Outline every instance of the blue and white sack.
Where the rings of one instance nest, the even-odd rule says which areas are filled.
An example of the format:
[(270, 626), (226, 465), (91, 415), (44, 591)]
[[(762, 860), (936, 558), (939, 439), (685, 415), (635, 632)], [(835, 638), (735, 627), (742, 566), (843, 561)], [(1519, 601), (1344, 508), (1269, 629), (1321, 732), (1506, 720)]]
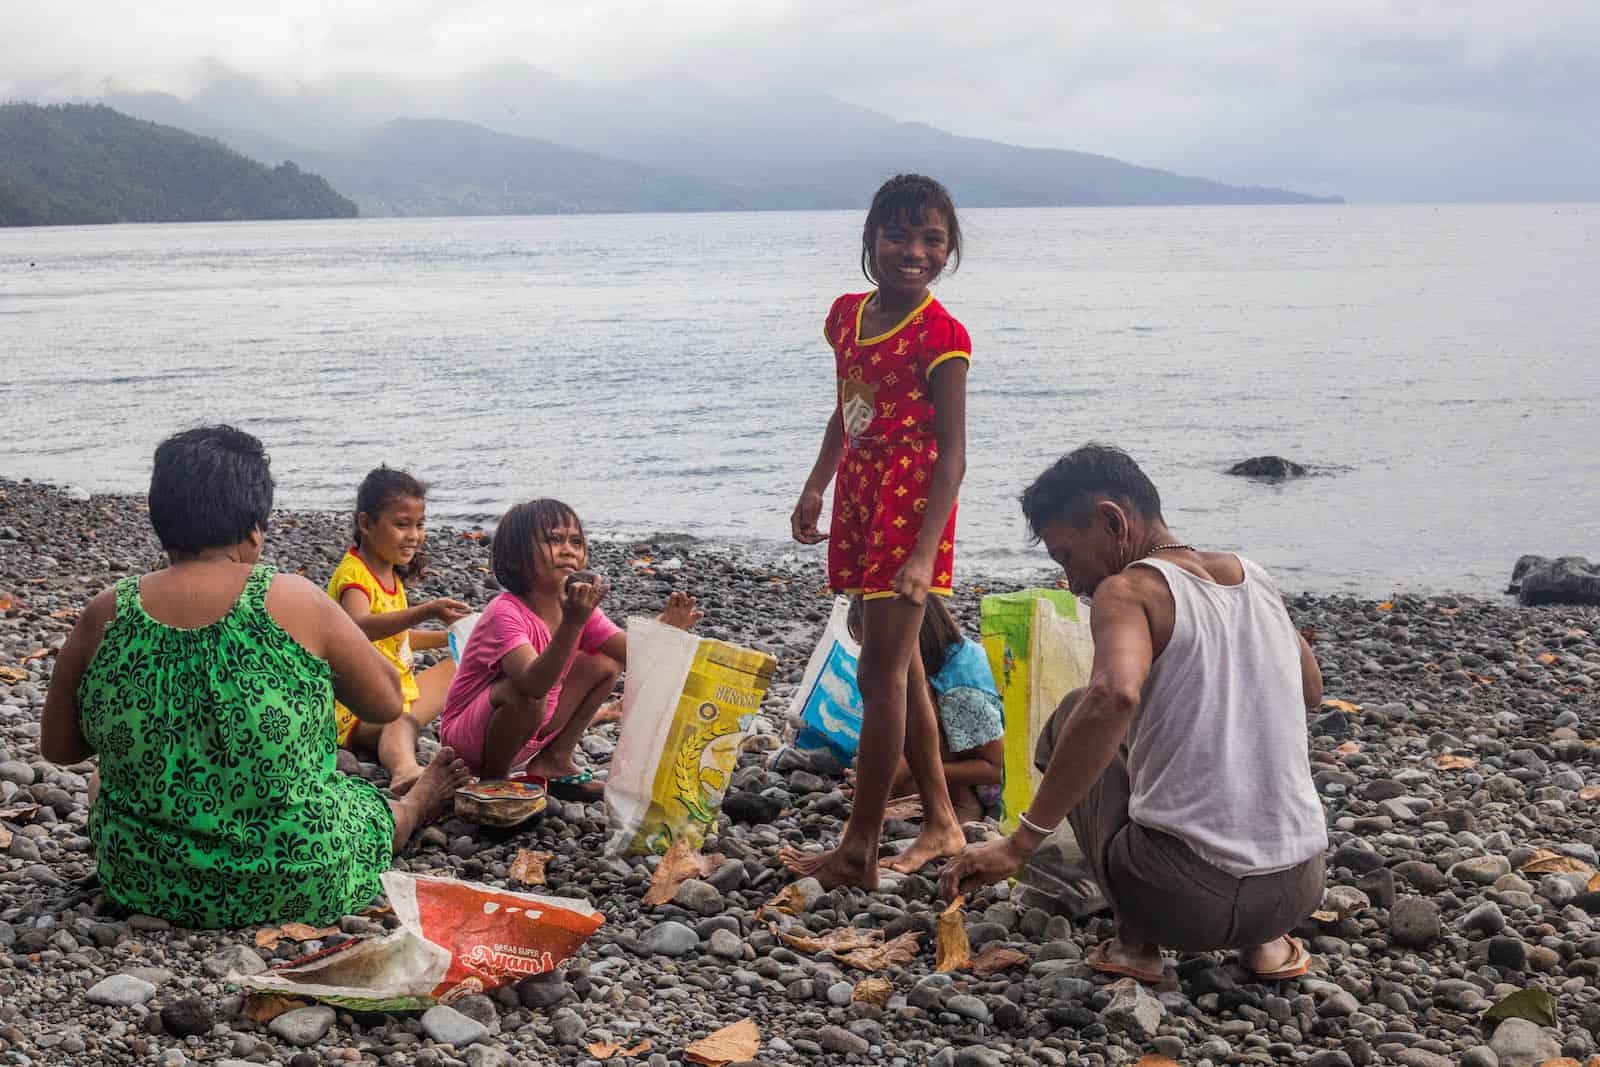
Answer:
[(800, 749), (815, 749), (825, 745), (847, 764), (853, 761), (859, 743), (863, 706), (857, 682), (857, 666), (861, 646), (849, 636), (847, 621), (849, 602), (847, 598), (840, 597), (835, 599), (828, 623), (811, 657), (789, 709), (790, 717), (805, 724), (793, 744)]

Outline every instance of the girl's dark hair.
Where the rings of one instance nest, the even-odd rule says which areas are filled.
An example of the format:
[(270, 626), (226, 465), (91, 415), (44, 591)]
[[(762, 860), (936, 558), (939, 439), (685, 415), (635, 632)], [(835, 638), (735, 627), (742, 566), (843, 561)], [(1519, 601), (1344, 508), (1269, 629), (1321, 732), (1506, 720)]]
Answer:
[[(960, 626), (940, 595), (928, 595), (918, 639), (919, 654), (927, 677), (931, 678), (942, 670), (951, 647), (960, 644), (964, 639)], [(847, 617), (847, 628), (858, 641), (861, 634), (864, 610), (862, 597), (856, 596), (851, 599)]]
[(258, 438), (225, 424), (187, 430), (166, 438), (156, 447), (147, 503), (150, 521), (165, 552), (189, 553), (241, 543), (256, 529), (266, 532), (275, 492), (268, 455)]
[[(425, 500), (427, 485), (408, 473), (390, 468), (384, 465), (369, 472), (358, 488), (354, 517), (352, 521), (352, 539), (355, 546), (361, 547), (361, 532), (359, 518), (363, 513), (374, 523), (387, 506), (395, 500), (409, 498)], [(404, 581), (409, 582), (423, 573), (430, 562), (424, 546), (420, 548), (405, 566), (395, 568), (396, 574)]]
[(886, 181), (875, 194), (863, 227), (861, 263), (863, 274), (875, 285), (879, 284), (875, 254), (876, 235), (880, 228), (900, 222), (920, 225), (925, 222), (930, 211), (936, 211), (943, 217), (948, 233), (948, 271), (953, 272), (958, 268), (961, 256), (961, 231), (951, 194), (941, 184), (932, 178), (916, 174), (900, 174)]
[(491, 546), (493, 571), (500, 587), (516, 595), (524, 596), (531, 590), (536, 573), (535, 560), (541, 557), (541, 547), (563, 521), (572, 524), (583, 534), (582, 523), (571, 507), (555, 499), (539, 498), (514, 506), (503, 515), (494, 533)]

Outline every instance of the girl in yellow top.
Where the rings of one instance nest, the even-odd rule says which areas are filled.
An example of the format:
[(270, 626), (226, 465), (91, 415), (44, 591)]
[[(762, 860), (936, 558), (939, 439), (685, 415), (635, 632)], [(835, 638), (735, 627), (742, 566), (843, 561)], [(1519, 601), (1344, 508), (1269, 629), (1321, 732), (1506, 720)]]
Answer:
[(331, 577), (327, 590), (399, 672), (406, 711), (397, 720), (382, 726), (359, 721), (343, 704), (335, 704), (338, 744), (375, 752), (391, 777), (390, 790), (402, 796), (423, 773), (415, 755), (419, 731), (439, 716), (455, 669), (450, 657), (419, 673), (414, 670), (413, 650), (444, 648), (448, 640), (445, 631), (413, 629), (429, 619), (448, 625), (470, 612), (466, 603), (443, 597), (410, 608), (403, 581), (420, 575), (428, 562), (422, 548), (425, 537), (425, 485), (411, 475), (382, 466), (370, 472), (359, 486), (353, 530), (353, 542)]

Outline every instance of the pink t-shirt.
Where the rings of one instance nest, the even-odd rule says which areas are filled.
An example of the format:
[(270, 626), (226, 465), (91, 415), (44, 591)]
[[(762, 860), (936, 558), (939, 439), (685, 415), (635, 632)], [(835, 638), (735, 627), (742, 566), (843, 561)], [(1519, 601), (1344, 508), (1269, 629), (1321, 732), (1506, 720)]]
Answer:
[[(447, 694), (440, 722), (440, 741), (455, 748), (474, 771), (482, 766), (484, 745), (491, 714), (490, 689), (506, 675), (500, 661), (521, 645), (531, 645), (536, 655), (542, 653), (553, 640), (547, 624), (516, 596), (505, 591), (492, 600), (474, 626)], [(513, 768), (527, 761), (544, 747), (550, 738), (541, 736), (556, 708), (564, 681), (578, 653), (593, 654), (622, 629), (597, 608), (587, 621), (576, 650), (549, 693), (545, 719), (512, 761)]]

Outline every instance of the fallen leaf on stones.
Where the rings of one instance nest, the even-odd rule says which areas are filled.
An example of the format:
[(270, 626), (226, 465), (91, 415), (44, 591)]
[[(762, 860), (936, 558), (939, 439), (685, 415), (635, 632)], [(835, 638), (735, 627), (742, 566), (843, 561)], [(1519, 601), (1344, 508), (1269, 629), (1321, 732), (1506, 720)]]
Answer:
[(1325, 699), (1322, 703), (1323, 707), (1331, 708), (1353, 714), (1361, 712), (1361, 706), (1341, 699)]
[(1360, 753), (1361, 749), (1359, 744), (1353, 741), (1347, 741), (1337, 746), (1334, 751), (1339, 754), (1346, 755), (1350, 755)]
[(245, 1018), (262, 1026), (282, 1014), (298, 1008), (309, 1006), (308, 1001), (273, 994), (253, 993), (245, 998), (240, 1009), (240, 1014)]
[(992, 942), (985, 946), (973, 960), (971, 969), (978, 977), (988, 977), (1005, 970), (1029, 963), (1029, 957), (1021, 951)]
[(1566, 636), (1582, 638), (1590, 636), (1590, 632), (1580, 628), (1573, 628), (1566, 631)]
[(60, 650), (59, 646), (49, 646), (36, 649), (23, 658), (21, 662), (25, 664), (35, 660), (41, 660), (58, 654)]
[(755, 920), (760, 921), (763, 913), (769, 909), (791, 916), (801, 914), (805, 907), (804, 900), (796, 883), (790, 883), (758, 909)]
[(28, 676), (28, 672), (14, 667), (0, 667), (0, 683), (13, 684), (25, 680)]
[(482, 541), (486, 536), (485, 532), (478, 530), (470, 530), (468, 531), (463, 531), (461, 535), (461, 539), (475, 542)]
[(1506, 997), (1495, 1004), (1484, 1013), (1484, 1019), (1498, 1019), (1519, 1018), (1544, 1026), (1554, 1026), (1556, 1022), (1555, 999), (1547, 990), (1533, 988), (1521, 990)]
[(959, 896), (936, 918), (936, 969), (940, 972), (949, 972), (967, 968), (972, 962), (970, 941), (966, 932), (962, 912), (965, 896)]
[(553, 854), (546, 852), (535, 852), (519, 847), (508, 869), (507, 875), (509, 880), (528, 886), (542, 886), (546, 884), (545, 866), (553, 859)]
[(1384, 601), (1377, 604), (1376, 606), (1378, 611), (1388, 612), (1393, 610), (1394, 606), (1392, 602), (1388, 601)]
[(1586, 863), (1573, 857), (1567, 856), (1550, 849), (1541, 848), (1536, 851), (1532, 857), (1518, 869), (1523, 872), (1538, 874), (1575, 873), (1593, 875), (1595, 870)]
[(74, 621), (79, 617), (80, 613), (78, 609), (61, 609), (51, 613), (50, 618), (63, 621)]
[(1557, 658), (1554, 654), (1546, 652), (1536, 657), (1536, 661), (1542, 665), (1548, 666), (1556, 662)]
[(725, 1067), (726, 1064), (751, 1060), (758, 1054), (761, 1042), (759, 1030), (753, 1020), (748, 1018), (713, 1033), (688, 1045), (685, 1050), (685, 1060), (709, 1067)]
[(907, 932), (884, 944), (848, 952), (840, 957), (841, 962), (852, 968), (869, 971), (883, 971), (901, 967), (915, 959), (920, 951), (920, 932)]
[(278, 927), (259, 930), (254, 937), (257, 948), (269, 950), (274, 949), (280, 941), (287, 940), (301, 942), (317, 939), (341, 932), (337, 926), (316, 928), (303, 923), (291, 922)]
[(1542, 1061), (1538, 1067), (1583, 1067), (1585, 1066), (1575, 1059), (1567, 1057), (1561, 1057)]
[(1452, 616), (1460, 614), (1464, 609), (1461, 607), (1449, 607), (1441, 606), (1436, 609), (1440, 615)]
[(851, 992), (851, 1003), (865, 1003), (881, 1008), (885, 1008), (893, 992), (893, 984), (890, 980), (879, 977), (868, 977), (857, 982)]
[(885, 810), (885, 821), (891, 820), (910, 821), (920, 819), (923, 814), (923, 807), (920, 797), (913, 796), (902, 798), (890, 803)]
[(1179, 1067), (1175, 1061), (1163, 1055), (1153, 1053), (1142, 1056), (1137, 1062), (1135, 1067)]
[(792, 948), (812, 954), (827, 952), (841, 954), (881, 945), (884, 934), (882, 930), (868, 930), (851, 926), (837, 929), (816, 937), (784, 933), (779, 935), (782, 942)]
[(641, 901), (645, 906), (654, 907), (670, 902), (683, 882), (691, 878), (704, 878), (717, 869), (724, 861), (723, 854), (716, 853), (706, 856), (693, 849), (685, 836), (675, 840), (661, 860), (654, 873), (648, 890)]
[(1326, 923), (1333, 923), (1340, 921), (1340, 916), (1337, 911), (1319, 910), (1311, 913), (1311, 918), (1319, 922)]
[(1477, 766), (1476, 758), (1451, 754), (1442, 754), (1437, 757), (1436, 762), (1438, 769), (1442, 771), (1465, 770), (1472, 769)]
[(13, 832), (0, 825), (0, 849), (9, 848), (14, 838)]
[(25, 804), (8, 808), (0, 808), (0, 819), (22, 822), (30, 820), (39, 810), (39, 804)]
[(596, 1060), (605, 1061), (619, 1055), (628, 1058), (633, 1058), (651, 1050), (652, 1044), (649, 1039), (644, 1039), (636, 1045), (631, 1047), (625, 1047), (619, 1044), (608, 1042), (594, 1042), (587, 1046), (589, 1052)]

